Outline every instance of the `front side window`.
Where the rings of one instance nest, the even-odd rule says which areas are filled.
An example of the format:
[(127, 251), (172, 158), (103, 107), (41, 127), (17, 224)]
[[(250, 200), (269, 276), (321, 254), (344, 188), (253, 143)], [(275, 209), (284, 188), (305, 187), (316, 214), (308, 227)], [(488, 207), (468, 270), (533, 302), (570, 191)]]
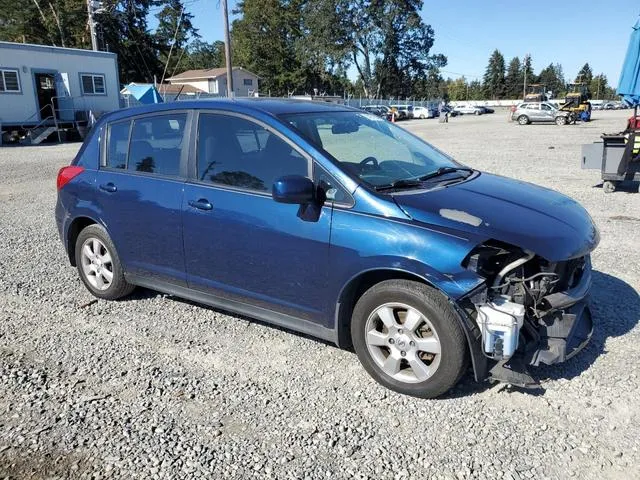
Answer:
[(187, 114), (183, 113), (178, 114), (158, 115), (134, 120), (131, 135), (128, 158), (127, 169), (131, 171), (156, 174), (168, 176), (179, 176), (181, 156)]
[(373, 187), (386, 187), (401, 181), (421, 181), (425, 177), (436, 173), (440, 168), (447, 167), (456, 168), (460, 166), (440, 151), (382, 118), (359, 112), (315, 112), (309, 113), (283, 115), (283, 119), (288, 122), (312, 143), (332, 156), (342, 167)]
[(85, 95), (106, 95), (105, 84), (105, 79), (104, 75), (98, 74), (81, 74), (81, 81), (82, 93)]
[(17, 70), (7, 69), (0, 69), (0, 93), (20, 93), (21, 91), (19, 79), (18, 72)]
[(198, 179), (202, 181), (263, 192), (270, 192), (273, 184), (280, 176), (290, 175), (309, 176), (309, 162), (289, 144), (272, 132), (253, 122), (243, 118), (218, 114), (201, 114), (198, 123), (198, 140), (197, 157)]

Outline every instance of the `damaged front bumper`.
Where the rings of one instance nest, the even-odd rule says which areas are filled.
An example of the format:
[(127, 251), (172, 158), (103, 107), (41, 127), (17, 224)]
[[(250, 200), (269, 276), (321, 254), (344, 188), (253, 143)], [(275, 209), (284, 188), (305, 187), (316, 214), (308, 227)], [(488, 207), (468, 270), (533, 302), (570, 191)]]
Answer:
[[(564, 291), (552, 293), (541, 300), (537, 316), (528, 316), (520, 332), (520, 345), (512, 357), (502, 360), (493, 360), (482, 353), (482, 348), (472, 349), (473, 362), (477, 380), (499, 381), (523, 387), (539, 387), (538, 382), (533, 379), (526, 368), (531, 365), (536, 366), (542, 364), (551, 365), (563, 362), (571, 358), (583, 349), (590, 341), (593, 331), (593, 322), (589, 304), (589, 293), (592, 282), (591, 262), (587, 256), (580, 278), (576, 285)], [(481, 345), (482, 339), (480, 335), (476, 335)], [(485, 357), (479, 359), (478, 352)]]
[(543, 305), (546, 309), (545, 314), (538, 319), (536, 336), (534, 336), (534, 345), (525, 347), (525, 363), (536, 366), (542, 363), (549, 365), (563, 362), (571, 358), (586, 346), (592, 336), (593, 328), (592, 316), (588, 304), (588, 297), (592, 282), (591, 262), (587, 259), (579, 283), (569, 290), (551, 294), (543, 299)]

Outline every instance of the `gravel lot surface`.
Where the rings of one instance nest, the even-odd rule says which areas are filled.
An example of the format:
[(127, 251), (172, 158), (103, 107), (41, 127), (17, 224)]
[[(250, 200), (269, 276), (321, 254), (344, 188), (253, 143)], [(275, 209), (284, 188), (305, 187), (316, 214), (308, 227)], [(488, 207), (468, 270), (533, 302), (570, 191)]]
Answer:
[(128, 300), (116, 302), (94, 301), (66, 261), (53, 220), (56, 169), (69, 162), (80, 145), (0, 148), (0, 478), (354, 478), (611, 479), (640, 478), (640, 296), (640, 196), (635, 185), (614, 194), (604, 194), (598, 172), (579, 170), (580, 144), (596, 141), (601, 133), (622, 130), (628, 112), (594, 112), (594, 122), (576, 126), (534, 125), (522, 127), (506, 121), (506, 113), (477, 117), (454, 118), (446, 125), (430, 119), (401, 124), (473, 167), (552, 187), (580, 201), (590, 212), (601, 230), (602, 242), (592, 258), (596, 272), (593, 299), (596, 327), (593, 342), (579, 355), (564, 365), (534, 369), (534, 375), (543, 381), (545, 392), (536, 394), (515, 389), (475, 384), (469, 376), (443, 399), (428, 401), (400, 396), (377, 385), (360, 366), (354, 354), (302, 336), (145, 290), (139, 290)]

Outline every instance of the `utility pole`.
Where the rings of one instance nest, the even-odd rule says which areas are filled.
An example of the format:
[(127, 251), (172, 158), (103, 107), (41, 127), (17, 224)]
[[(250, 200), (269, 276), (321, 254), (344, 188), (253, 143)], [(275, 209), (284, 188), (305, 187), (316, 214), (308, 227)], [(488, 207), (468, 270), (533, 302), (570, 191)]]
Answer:
[(93, 14), (93, 0), (87, 0), (88, 22), (89, 20), (90, 33), (92, 46), (92, 50), (98, 51), (98, 44), (97, 39), (94, 19)]
[(523, 101), (526, 96), (527, 84), (527, 79), (528, 69), (527, 67), (529, 58), (530, 58), (529, 54), (526, 54), (524, 58), (523, 66), (524, 70), (524, 76), (523, 97)]
[(232, 98), (234, 95), (232, 72), (231, 51), (230, 41), (229, 22), (228, 15), (227, 0), (221, 0), (222, 7), (224, 20), (225, 46), (225, 56), (227, 75), (227, 97)]

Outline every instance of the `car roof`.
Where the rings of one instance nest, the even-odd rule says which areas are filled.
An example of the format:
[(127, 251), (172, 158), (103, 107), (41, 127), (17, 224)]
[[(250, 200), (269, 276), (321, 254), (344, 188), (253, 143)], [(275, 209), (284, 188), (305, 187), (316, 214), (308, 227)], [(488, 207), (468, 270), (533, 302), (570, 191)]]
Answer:
[(122, 119), (142, 114), (166, 111), (190, 109), (216, 109), (234, 112), (247, 113), (261, 113), (276, 116), (285, 114), (350, 111), (359, 111), (355, 108), (328, 102), (299, 99), (248, 98), (235, 99), (218, 98), (220, 99), (210, 99), (188, 100), (140, 106), (114, 111), (107, 115), (109, 120)]

